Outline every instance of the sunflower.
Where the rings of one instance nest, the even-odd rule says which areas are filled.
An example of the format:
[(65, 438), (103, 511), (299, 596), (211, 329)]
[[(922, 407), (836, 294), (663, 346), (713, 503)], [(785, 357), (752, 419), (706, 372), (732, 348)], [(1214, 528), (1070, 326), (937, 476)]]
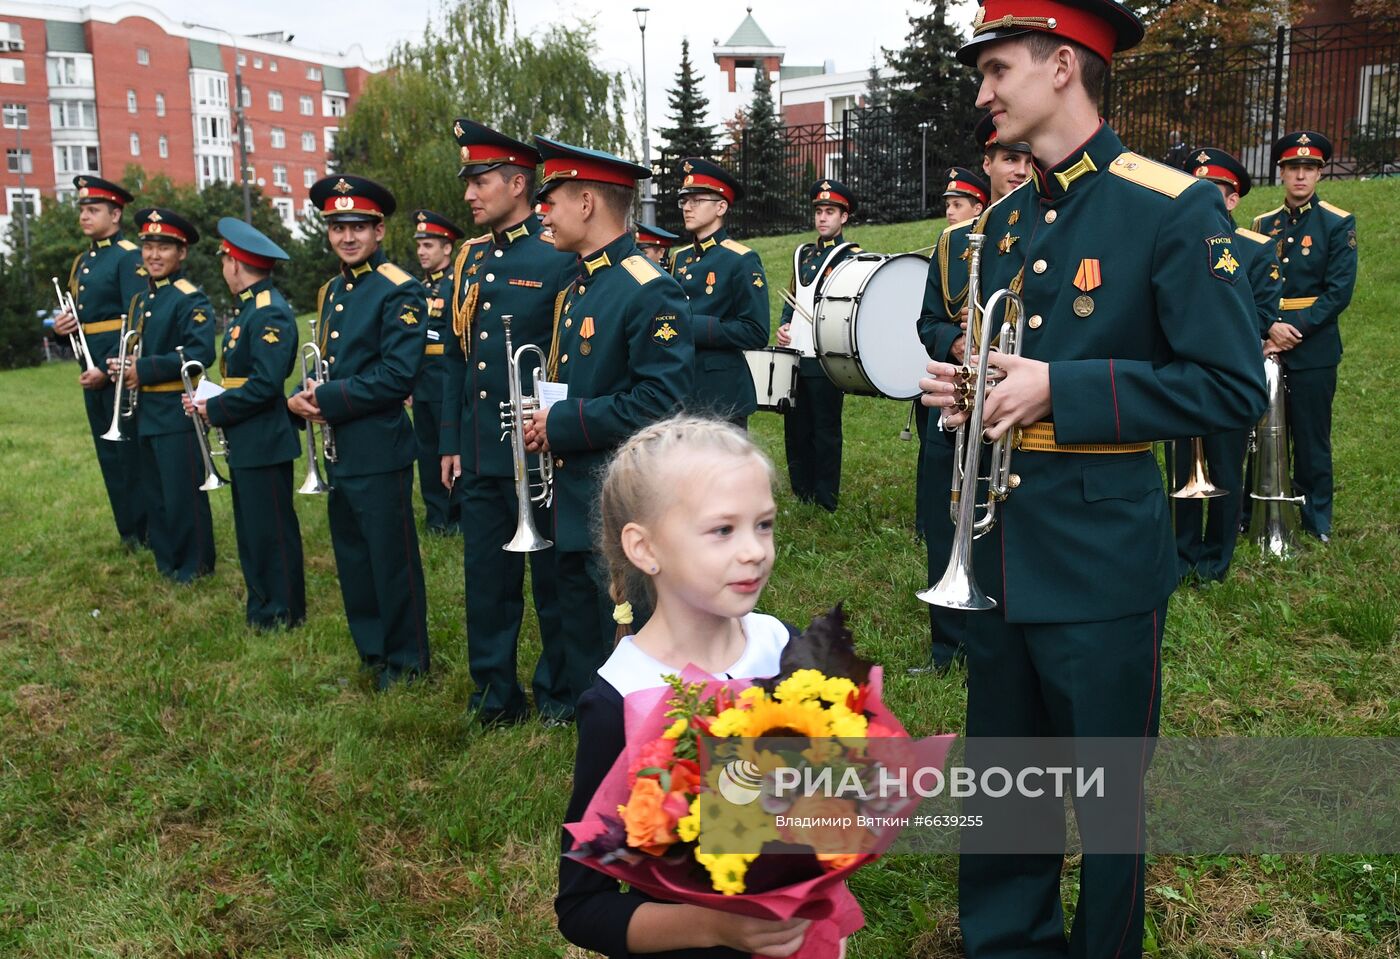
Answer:
[(830, 736), (830, 725), (825, 712), (813, 704), (784, 703), (765, 700), (756, 703), (749, 709), (739, 735), (751, 738), (787, 736), (813, 738)]

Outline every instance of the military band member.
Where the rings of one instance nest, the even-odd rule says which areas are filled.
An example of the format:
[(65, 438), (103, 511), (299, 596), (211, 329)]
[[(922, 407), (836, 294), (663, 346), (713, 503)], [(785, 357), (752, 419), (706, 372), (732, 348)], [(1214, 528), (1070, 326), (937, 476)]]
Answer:
[(1327, 137), (1313, 131), (1296, 131), (1281, 138), (1273, 147), (1273, 162), (1281, 168), (1286, 204), (1255, 219), (1253, 229), (1274, 239), (1284, 275), (1280, 319), (1270, 328), (1267, 350), (1278, 354), (1285, 373), (1288, 422), (1292, 446), (1294, 490), (1305, 497), (1301, 512), (1304, 529), (1326, 543), (1332, 530), (1333, 475), (1331, 441), (1331, 413), (1342, 349), (1339, 320), (1353, 296), (1357, 267), (1357, 235), (1354, 215), (1318, 197), (1316, 189), (1324, 165), (1331, 160), (1332, 146)]
[(982, 153), (982, 170), (989, 188), (988, 194), (990, 202), (995, 203), (1032, 177), (1033, 159), (1029, 144), (1024, 141), (1001, 143), (999, 139), (992, 114), (983, 115), (976, 125), (974, 133), (975, 141)]
[(237, 314), (225, 332), (220, 362), (222, 394), (193, 404), (198, 413), (223, 432), (226, 442), (239, 559), (247, 589), (246, 619), (256, 630), (299, 626), (305, 619), (304, 561), (300, 529), (293, 502), (293, 462), (300, 452), (297, 434), (284, 408), (283, 385), (298, 363), (299, 332), (292, 309), (272, 281), (275, 264), (289, 259), (288, 254), (253, 226), (229, 216), (219, 220), (223, 277), (236, 301)]
[(676, 410), (690, 393), (695, 366), (689, 303), (676, 282), (638, 251), (629, 222), (637, 181), (651, 175), (647, 168), (607, 154), (535, 136), (546, 172), (541, 190), (552, 205), (545, 222), (553, 229), (557, 248), (580, 256), (579, 274), (566, 291), (550, 355), (549, 378), (567, 388), (567, 397), (535, 412), (527, 436), (532, 449), (544, 448), (554, 457), (554, 539), (568, 660), (565, 675), (574, 702), (592, 684), (597, 669), (610, 653), (615, 640), (614, 605), (625, 598), (611, 597), (592, 544), (593, 517), (598, 507), (600, 471), (614, 450), (632, 433)]
[[(1144, 859), (1124, 849), (1141, 849), (1142, 785), (1160, 712), (1160, 642), (1168, 598), (1176, 586), (1175, 552), (1153, 440), (1241, 429), (1258, 419), (1266, 402), (1254, 314), (1236, 288), (1241, 279), (1232, 229), (1214, 187), (1130, 152), (1099, 117), (1098, 102), (1109, 59), (1142, 39), (1143, 25), (1124, 5), (1110, 0), (1039, 0), (1028, 17), (1023, 0), (986, 0), (958, 57), (982, 73), (978, 105), (994, 113), (1000, 138), (1030, 142), (1037, 165), (1035, 180), (985, 211), (976, 227), (992, 242), (1019, 234), (1010, 253), (984, 256), (979, 296), (1010, 286), (1026, 300), (1023, 355), (992, 354), (1004, 376), (985, 399), (985, 426), (992, 440), (1017, 429), (1011, 493), (999, 506), (999, 528), (972, 546), (977, 580), (1000, 605), (968, 616), (968, 753), (975, 768), (995, 750), (985, 737), (1073, 737), (1073, 750), (1090, 748), (1080, 737), (1136, 738), (1126, 793), (1120, 777), (1111, 797), (1127, 815), (1127, 843), (1083, 856), (1075, 922), (1066, 942), (1060, 894), (1063, 855), (988, 854), (993, 831), (1005, 840), (1007, 826), (1041, 839), (1064, 835), (1063, 799), (1007, 798), (1012, 811), (983, 798), (974, 804), (994, 829), (964, 831), (959, 870), (960, 921), (968, 957), (1024, 955), (1141, 956), (1143, 936)], [(1076, 799), (1076, 821), (1089, 848), (1104, 849), (1106, 800)], [(935, 361), (922, 385), (932, 406), (953, 407), (955, 367)]]
[(80, 227), (90, 246), (75, 257), (68, 279), (68, 289), (74, 301), (78, 316), (64, 312), (55, 319), (55, 333), (63, 337), (75, 331), (80, 320), (94, 363), (81, 372), (79, 380), (100, 469), (121, 541), (132, 549), (147, 545), (147, 510), (140, 470), (140, 450), (137, 442), (111, 442), (100, 439), (113, 423), (114, 382), (107, 372), (107, 360), (118, 356), (122, 320), (133, 297), (146, 288), (138, 245), (123, 237), (121, 229), (124, 206), (132, 202), (133, 196), (117, 183), (87, 175), (75, 177)]
[(423, 361), (412, 394), (413, 424), (418, 446), (419, 489), (425, 506), (425, 525), (429, 534), (453, 535), (458, 532), (460, 517), (460, 490), (454, 485), (443, 485), (439, 451), (440, 434), (445, 430), (455, 432), (457, 428), (455, 410), (445, 404), (447, 374), (446, 347), (452, 335), (449, 299), (452, 290), (454, 245), (465, 233), (445, 217), (432, 211), (420, 209), (414, 212), (416, 250), (427, 298), (428, 317)]
[[(1202, 499), (1173, 498), (1179, 577), (1185, 579), (1193, 573), (1207, 581), (1223, 581), (1230, 566), (1239, 527), (1244, 495), (1244, 463), (1250, 432), (1249, 428), (1201, 437), (1207, 472), (1213, 485), (1226, 491), (1226, 495), (1206, 500), (1204, 534), (1202, 530)], [(1261, 341), (1267, 338), (1270, 327), (1278, 321), (1282, 281), (1280, 266), (1270, 237), (1237, 226), (1234, 250), (1248, 283), (1236, 283), (1241, 293), (1249, 293)], [(1244, 164), (1224, 150), (1208, 147), (1196, 150), (1186, 161), (1183, 169), (1218, 186), (1232, 223), (1234, 210), (1253, 184)], [(1181, 486), (1191, 475), (1193, 458), (1190, 440), (1179, 440), (1169, 448), (1175, 485)]]
[(339, 580), (349, 628), (364, 667), (372, 673), (378, 688), (428, 672), (430, 662), (423, 572), (413, 511), (412, 488), (416, 443), (404, 402), (411, 393), (426, 343), (427, 304), (422, 284), (386, 258), (381, 248), (386, 219), (397, 207), (392, 193), (372, 180), (350, 175), (324, 177), (311, 188), (310, 197), (327, 221), (330, 246), (342, 263), (339, 272), (318, 291), (316, 338), (328, 369), (325, 383), (306, 382), (287, 402), (294, 416), (332, 428), (336, 459), (328, 465), (328, 518)]
[(743, 350), (765, 348), (770, 336), (769, 310), (764, 267), (756, 251), (728, 237), (725, 220), (732, 205), (740, 200), (745, 192), (737, 179), (722, 166), (701, 158), (689, 158), (681, 166), (685, 174), (678, 202), (691, 243), (673, 249), (671, 271), (690, 300), (695, 350), (694, 387), (686, 404), (694, 411), (709, 411), (744, 427), (756, 407), (756, 393)]
[[(457, 256), (450, 305), (448, 401), (458, 428), (445, 423), (440, 443), (445, 482), (455, 474), (462, 493), (466, 622), (469, 667), (476, 687), (470, 706), (484, 724), (507, 723), (525, 719), (531, 710), (517, 677), (518, 646), (524, 610), (523, 589), (526, 554), (502, 550), (516, 532), (519, 513), (510, 439), (502, 437), (500, 404), (511, 399), (503, 317), (510, 316), (513, 348), (533, 344), (548, 353), (562, 291), (577, 275), (577, 259), (541, 239), (541, 218), (531, 211), (539, 156), (534, 148), (469, 119), (459, 119), (454, 126), (462, 163), (459, 173), (474, 222), (489, 231), (465, 244)], [(541, 654), (532, 679), (535, 708), (543, 719), (568, 718), (574, 701), (566, 680), (563, 622), (557, 595), (554, 549), (529, 553), (532, 594), (540, 631)], [(537, 503), (532, 509), (536, 527), (547, 539), (553, 526), (551, 508)], [(519, 371), (522, 392), (532, 393), (535, 364), (527, 353)]]
[(669, 272), (670, 268), (670, 251), (680, 238), (678, 235), (656, 225), (637, 224), (636, 237), (638, 246), (645, 256)]
[[(198, 488), (206, 477), (192, 422), (184, 413), (180, 369), (183, 360), (197, 360), (208, 368), (214, 361), (214, 313), (207, 296), (182, 274), (189, 247), (200, 238), (190, 221), (165, 208), (148, 208), (135, 212), (148, 288), (132, 299), (129, 310), (140, 337), (140, 357), (125, 370), (125, 388), (140, 391), (136, 419), (142, 459), (141, 470), (146, 494), (149, 540), (159, 572), (178, 583), (188, 583), (213, 571), (215, 562), (213, 527), (207, 493)], [(184, 347), (183, 359), (175, 348)], [(108, 361), (115, 371), (116, 358)]]
[(948, 182), (942, 195), (945, 201), (945, 214), (949, 224), (955, 224), (980, 215), (989, 201), (989, 188), (987, 182), (980, 174), (966, 167), (953, 167), (948, 170)]
[[(836, 512), (839, 499), (843, 440), (842, 417), (844, 393), (829, 380), (815, 355), (800, 357), (796, 403), (784, 418), (784, 441), (791, 488), (800, 502), (815, 503), (830, 512)], [(806, 286), (814, 281), (819, 271), (827, 276), (839, 261), (860, 250), (853, 245), (838, 254), (831, 251), (845, 243), (843, 230), (856, 206), (855, 194), (843, 182), (827, 179), (815, 182), (809, 192), (817, 240), (802, 245), (799, 272), (788, 285), (793, 294), (799, 279)], [(778, 346), (788, 347), (792, 345), (791, 327), (795, 310), (785, 304), (776, 336)], [(810, 333), (811, 319), (798, 317), (798, 322), (808, 325)]]

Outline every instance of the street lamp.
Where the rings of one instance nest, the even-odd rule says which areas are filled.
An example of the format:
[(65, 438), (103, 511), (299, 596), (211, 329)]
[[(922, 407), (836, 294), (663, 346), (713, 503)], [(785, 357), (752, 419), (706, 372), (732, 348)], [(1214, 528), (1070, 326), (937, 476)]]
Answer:
[(921, 132), (922, 147), (921, 168), (921, 186), (922, 208), (923, 213), (927, 214), (928, 209), (927, 196), (927, 141), (928, 129), (932, 125), (931, 121), (924, 121), (919, 124)]
[[(649, 7), (634, 7), (633, 11), (636, 17), (641, 34), (642, 46), (642, 87), (643, 125), (642, 138), (643, 162), (648, 170), (652, 169), (650, 149), (647, 95), (647, 80), (645, 30)], [(654, 178), (649, 178), (643, 185), (641, 204), (641, 217), (643, 225), (652, 226), (656, 224), (654, 185)]]
[(234, 51), (235, 79), (235, 112), (238, 123), (238, 139), (240, 175), (242, 190), (245, 222), (252, 224), (252, 212), (247, 151), (242, 77), (239, 46), (236, 36), (227, 30), (187, 21), (183, 25), (188, 28), (198, 27), (229, 36)]

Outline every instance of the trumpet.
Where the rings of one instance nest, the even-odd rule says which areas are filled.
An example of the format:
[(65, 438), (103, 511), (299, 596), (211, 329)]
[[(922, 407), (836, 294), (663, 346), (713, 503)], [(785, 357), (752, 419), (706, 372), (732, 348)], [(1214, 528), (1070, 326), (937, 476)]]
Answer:
[[(547, 506), (552, 502), (553, 486), (553, 464), (547, 452), (538, 453), (538, 481), (531, 482), (524, 435), (524, 422), (540, 406), (541, 386), (541, 370), (545, 368), (546, 360), (540, 348), (533, 344), (526, 344), (514, 350), (511, 335), (511, 315), (502, 315), (510, 399), (499, 404), (502, 430), (501, 439), (510, 436), (518, 512), (516, 533), (502, 549), (513, 552), (532, 552), (548, 548), (554, 544), (539, 533), (533, 520), (532, 503), (541, 503)], [(521, 357), (534, 352), (540, 363), (533, 372), (533, 394), (524, 396), (521, 378)]]
[(1194, 437), (1191, 442), (1192, 458), (1191, 472), (1187, 480), (1170, 495), (1178, 499), (1208, 499), (1227, 495), (1228, 491), (1215, 486), (1211, 481), (1208, 474), (1202, 437)]
[[(210, 427), (195, 409), (188, 413), (192, 420), (206, 477), (198, 489), (206, 492), (220, 489), (228, 485), (228, 481), (217, 472), (212, 456), (227, 456), (227, 440), (222, 428), (214, 428), (219, 444), (218, 448), (212, 448), (208, 435)], [(194, 359), (184, 360), (184, 346), (177, 346), (176, 351), (181, 361), (180, 375), (186, 396), (193, 406), (195, 399), (195, 378), (204, 375), (205, 365)]]
[(1249, 497), (1254, 502), (1248, 536), (1261, 550), (1280, 559), (1287, 559), (1295, 551), (1300, 508), (1305, 497), (1293, 495), (1289, 472), (1290, 456), (1286, 415), (1285, 384), (1281, 365), (1275, 356), (1264, 358), (1266, 386), (1269, 402), (1266, 411), (1251, 435), (1251, 447), (1253, 486)]
[[(309, 342), (303, 344), (300, 355), (301, 367), (301, 381), (303, 385), (309, 380), (318, 386), (324, 383), (328, 376), (328, 366), (315, 342), (315, 319), (309, 322), (311, 336)], [(307, 420), (306, 434), (307, 471), (298, 493), (306, 495), (317, 495), (327, 493), (331, 487), (324, 481), (319, 465), (314, 438), (315, 424)], [(321, 424), (322, 454), (327, 463), (333, 463), (337, 461), (334, 431), (328, 424)]]
[[(91, 352), (86, 339), (80, 320), (75, 330), (68, 335), (70, 346), (78, 363), (84, 371), (94, 366)], [(67, 312), (71, 314), (78, 321), (78, 312), (71, 294), (64, 291), (60, 285), (58, 277), (51, 277), (58, 302), (59, 313)]]
[[(1000, 308), (1005, 316), (999, 334), (1001, 351), (1009, 355), (1020, 355), (1025, 311), (1021, 296), (1006, 288), (995, 291), (984, 304), (979, 300), (980, 262), (986, 237), (982, 234), (968, 235), (970, 252), (968, 296), (970, 332), (980, 332), (976, 367), (965, 362), (955, 375), (957, 412), (970, 412), (968, 420), (956, 431), (955, 452), (950, 491), (950, 516), (956, 524), (950, 560), (938, 583), (916, 595), (923, 602), (947, 608), (973, 611), (995, 609), (997, 602), (982, 591), (975, 580), (972, 563), (972, 542), (994, 528), (998, 505), (1020, 481), (1010, 470), (1014, 431), (1010, 430), (992, 445), (986, 502), (979, 504), (977, 497), (985, 400), (989, 387), (990, 357), (995, 318)], [(980, 504), (984, 514), (976, 516)]]
[(117, 372), (113, 374), (116, 386), (112, 421), (107, 431), (100, 438), (104, 440), (117, 442), (129, 439), (121, 431), (121, 421), (134, 419), (140, 393), (125, 386), (125, 371), (139, 358), (141, 335), (139, 331), (128, 328), (129, 318), (124, 316), (119, 347)]

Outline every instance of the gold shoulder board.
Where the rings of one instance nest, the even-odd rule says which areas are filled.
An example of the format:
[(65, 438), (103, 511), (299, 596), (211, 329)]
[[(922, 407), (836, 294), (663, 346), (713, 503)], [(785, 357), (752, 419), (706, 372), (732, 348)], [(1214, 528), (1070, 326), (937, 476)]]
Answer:
[(1262, 245), (1267, 245), (1272, 242), (1269, 237), (1249, 229), (1240, 227), (1235, 230), (1237, 235), (1250, 240)]
[(1172, 198), (1178, 197), (1197, 180), (1194, 176), (1131, 152), (1124, 152), (1109, 165), (1110, 172), (1122, 178)]
[(255, 299), (255, 307), (260, 308), (269, 307), (272, 303), (271, 290), (263, 290), (258, 293)]
[(468, 239), (465, 245), (469, 246), (488, 241), (492, 239), (492, 234), (488, 231), (487, 233)]
[(122, 239), (118, 241), (118, 245), (122, 250), (133, 251), (138, 249), (137, 245), (131, 241), (126, 239)]
[(1348, 217), (1353, 215), (1350, 212), (1336, 206), (1324, 200), (1325, 201), (1319, 201), (1318, 205), (1322, 208), (1340, 217)]
[(950, 235), (954, 232), (960, 229), (971, 226), (977, 222), (977, 218), (975, 217), (952, 224), (944, 229), (941, 235), (945, 236)]
[(753, 251), (748, 247), (743, 244), (731, 239), (726, 238), (721, 244), (722, 247), (743, 256)]
[(186, 278), (181, 278), (174, 282), (175, 287), (183, 293), (187, 295), (197, 292), (197, 287)]
[(384, 262), (378, 266), (377, 271), (378, 272), (397, 286), (403, 285), (412, 281), (413, 277), (409, 274), (394, 264), (389, 262)]
[(640, 255), (633, 255), (622, 260), (621, 265), (639, 285), (643, 285), (662, 275), (660, 268), (644, 256)]

